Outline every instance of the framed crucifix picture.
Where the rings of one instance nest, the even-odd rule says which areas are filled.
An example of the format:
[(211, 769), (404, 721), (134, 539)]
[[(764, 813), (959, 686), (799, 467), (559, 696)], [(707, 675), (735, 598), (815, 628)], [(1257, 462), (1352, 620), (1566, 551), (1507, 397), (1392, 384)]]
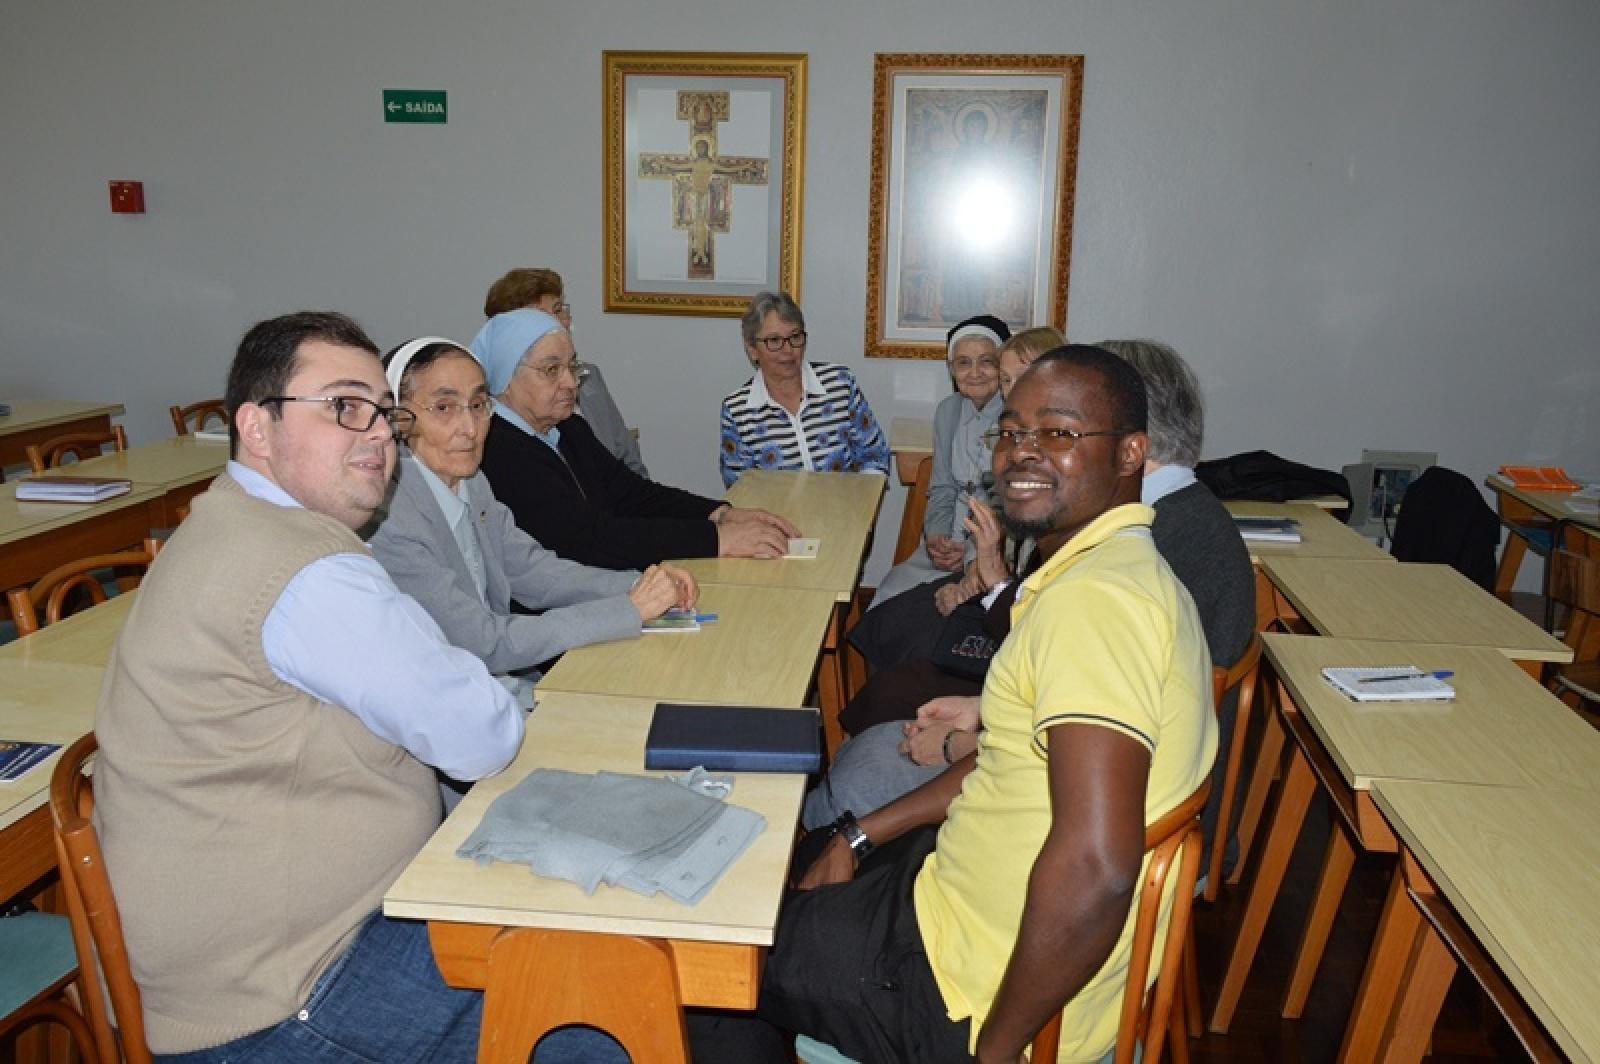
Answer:
[(606, 51), (604, 55), (604, 236), (605, 310), (645, 313), (738, 316), (756, 293), (781, 289), (799, 299), (807, 57), (800, 54), (732, 54)]
[(1065, 330), (1083, 70), (1083, 56), (878, 54), (875, 65), (867, 285), (866, 350), (873, 357), (944, 358), (946, 330), (972, 315), (993, 314), (1017, 331), (1046, 323)]

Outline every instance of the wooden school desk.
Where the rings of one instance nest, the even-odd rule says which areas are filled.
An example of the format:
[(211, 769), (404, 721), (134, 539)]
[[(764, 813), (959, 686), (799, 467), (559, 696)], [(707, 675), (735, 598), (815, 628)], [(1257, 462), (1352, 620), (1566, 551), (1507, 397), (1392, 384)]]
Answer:
[[(1573, 785), (1600, 786), (1600, 736), (1501, 653), (1493, 648), (1266, 634), (1263, 646), (1280, 683), (1279, 739), (1285, 731), (1293, 741), (1289, 763), (1212, 1016), (1211, 1029), (1222, 1033), (1228, 1028), (1310, 802), (1320, 784), (1346, 830), (1333, 830), (1285, 1000), (1284, 1015), (1292, 1019), (1300, 1014), (1355, 856), (1352, 841), (1368, 852), (1394, 852), (1395, 840), (1371, 803), (1370, 787), (1378, 779), (1402, 778), (1504, 786), (1529, 786), (1553, 779), (1578, 781)], [(1405, 665), (1454, 671), (1455, 701), (1439, 703), (1354, 703), (1321, 678), (1322, 667)]]
[(1500, 474), (1490, 474), (1483, 483), (1495, 493), (1497, 512), (1508, 532), (1496, 573), (1494, 591), (1497, 596), (1508, 601), (1522, 560), (1528, 548), (1527, 540), (1509, 527), (1513, 525), (1546, 527), (1552, 530), (1552, 540), (1560, 535), (1563, 525), (1572, 524), (1600, 530), (1600, 516), (1592, 512), (1578, 512), (1570, 507), (1571, 492), (1552, 492), (1518, 488)]
[(1261, 568), (1262, 559), (1276, 557), (1310, 557), (1379, 560), (1393, 560), (1392, 556), (1316, 505), (1302, 502), (1278, 503), (1247, 500), (1228, 500), (1223, 503), (1230, 515), (1295, 519), (1299, 524), (1302, 542), (1294, 544), (1274, 543), (1246, 539), (1245, 544), (1254, 567), (1257, 628), (1264, 630), (1276, 615), (1272, 585)]
[(229, 445), (188, 435), (131, 446), (127, 450), (76, 463), (62, 471), (74, 475), (124, 478), (133, 482), (136, 488), (159, 488), (162, 493), (161, 528), (177, 524), (177, 507), (188, 505), (195, 496), (203, 492), (224, 468), (229, 458)]
[[(137, 591), (124, 593), (0, 648), (0, 738), (67, 745), (91, 730), (107, 657), (137, 596)], [(47, 804), (48, 781), (59, 756), (54, 756), (16, 781), (0, 783), (0, 905), (56, 867)]]
[[(649, 897), (602, 885), (590, 896), (572, 883), (534, 876), (525, 865), (481, 866), (454, 853), (480, 822), (491, 801), (539, 766), (577, 771), (642, 772), (644, 743), (655, 701), (552, 693), (530, 717), (522, 751), (506, 771), (477, 784), (385, 895), (383, 912), (392, 917), (427, 920), (436, 959), (447, 982), (454, 986), (486, 989), (485, 1028), (479, 1051), (509, 1033), (497, 1027), (501, 1015), (512, 1019), (540, 975), (537, 955), (524, 968), (497, 962), (493, 953), (517, 940), (520, 929), (545, 928), (589, 939), (612, 935), (636, 936), (661, 945), (669, 953), (681, 1005), (754, 1009), (765, 952), (772, 942), (805, 784), (802, 775), (741, 773), (728, 800), (765, 816), (765, 830), (697, 905), (686, 906), (663, 896)], [(621, 970), (607, 992), (629, 994), (629, 973)]]
[(28, 462), (26, 448), (63, 435), (86, 432), (110, 432), (110, 418), (125, 412), (122, 404), (32, 399), (7, 399), (12, 413), (0, 417), (0, 468)]
[(1423, 642), (1495, 648), (1537, 676), (1543, 663), (1573, 661), (1572, 650), (1448, 566), (1397, 562), (1283, 557), (1263, 558), (1262, 568), (1278, 593), (1279, 610), (1287, 615), (1297, 613), (1324, 636), (1390, 641)]
[(164, 490), (138, 484), (129, 493), (93, 504), (17, 501), (15, 482), (0, 485), (0, 591), (29, 584), (55, 567), (80, 558), (136, 545), (155, 528), (162, 526)]
[(718, 620), (704, 624), (699, 631), (647, 633), (637, 639), (595, 644), (570, 650), (539, 682), (534, 692), (541, 705), (551, 692), (647, 697), (656, 700), (799, 707), (804, 704), (824, 638), (835, 610), (834, 596), (825, 591), (713, 585), (701, 585), (700, 612), (718, 614)]
[(724, 496), (734, 506), (766, 509), (784, 516), (799, 528), (803, 536), (821, 539), (819, 554), (814, 560), (784, 559), (770, 560), (715, 558), (688, 559), (675, 562), (690, 571), (701, 584), (738, 585), (829, 591), (838, 603), (824, 643), (825, 661), (818, 674), (819, 695), (831, 751), (842, 737), (836, 720), (846, 697), (843, 637), (854, 617), (854, 596), (885, 488), (886, 477), (869, 473), (817, 473), (752, 470), (746, 471)]
[(1420, 1060), (1459, 957), (1504, 1014), (1535, 1060), (1558, 1059), (1550, 1040), (1572, 1061), (1600, 1061), (1600, 1009), (1596, 1008), (1595, 958), (1600, 955), (1600, 912), (1593, 904), (1592, 870), (1600, 866), (1600, 793), (1548, 785), (1526, 788), (1500, 788), (1382, 779), (1373, 786), (1373, 800), (1404, 848), (1406, 889), (1392, 888), (1358, 1000), (1351, 1031), (1361, 1025), (1385, 1060)]

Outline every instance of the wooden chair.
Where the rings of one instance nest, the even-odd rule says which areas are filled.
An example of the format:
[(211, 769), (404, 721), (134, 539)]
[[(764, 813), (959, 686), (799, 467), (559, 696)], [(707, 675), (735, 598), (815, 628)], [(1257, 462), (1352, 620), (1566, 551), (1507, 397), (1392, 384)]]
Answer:
[[(31, 634), (44, 625), (53, 624), (64, 615), (67, 596), (80, 589), (85, 592), (93, 605), (104, 603), (108, 598), (104, 587), (92, 572), (105, 569), (128, 569), (147, 570), (162, 546), (159, 540), (146, 538), (141, 549), (86, 557), (60, 566), (41, 577), (31, 588), (18, 588), (7, 592), (8, 606), (19, 637)], [(125, 591), (137, 585), (139, 575), (119, 577), (119, 585)], [(43, 605), (44, 619), (41, 625), (38, 611)]]
[[(1206, 779), (1189, 798), (1146, 829), (1145, 844), (1149, 857), (1136, 905), (1133, 939), (1113, 1060), (1115, 1064), (1132, 1064), (1138, 1051), (1149, 1064), (1157, 1064), (1170, 1033), (1173, 1059), (1187, 1061), (1184, 1014), (1187, 1008), (1178, 986), (1189, 937), (1189, 921), (1199, 869), (1201, 842), (1199, 815), (1209, 795), (1210, 783)], [(1175, 870), (1177, 879), (1171, 884), (1171, 910), (1163, 944), (1158, 976), (1147, 992), (1144, 988), (1154, 953), (1161, 901)], [(1031, 1061), (1054, 1061), (1059, 1047), (1061, 1018), (1059, 1013), (1046, 1024), (1032, 1044)]]
[(152, 1058), (146, 1043), (140, 991), (132, 975), (119, 914), (100, 845), (92, 822), (93, 800), (92, 783), (83, 768), (99, 747), (92, 732), (76, 741), (64, 752), (52, 776), (49, 797), (57, 860), (79, 965), (81, 997), (101, 1064), (150, 1064)]
[(1231, 667), (1216, 666), (1213, 670), (1213, 709), (1219, 716), (1228, 691), (1238, 691), (1230, 745), (1226, 752), (1219, 809), (1211, 845), (1203, 899), (1209, 903), (1216, 900), (1221, 883), (1223, 858), (1230, 832), (1232, 811), (1239, 780), (1258, 678), (1263, 645), (1259, 633), (1254, 633), (1245, 651)]
[(79, 1051), (86, 1059), (94, 1060), (95, 1042), (86, 1021), (66, 997), (66, 989), (78, 981), (79, 970), (68, 919), (51, 913), (27, 912), (0, 920), (0, 1002), (0, 1044), (36, 1023), (53, 1022), (65, 1028)]
[(202, 401), (181, 407), (175, 404), (168, 409), (177, 435), (182, 436), (204, 429), (207, 421), (213, 418), (220, 421), (222, 430), (226, 431), (228, 427), (228, 419), (223, 398)]
[(26, 452), (33, 473), (38, 474), (60, 466), (64, 457), (70, 453), (80, 460), (101, 456), (103, 445), (112, 444), (116, 452), (124, 452), (127, 448), (126, 436), (122, 425), (114, 425), (109, 433), (92, 432), (63, 435), (36, 445), (27, 445)]
[(921, 539), (923, 521), (927, 506), (931, 478), (932, 458), (930, 454), (919, 462), (915, 480), (909, 489), (894, 553), (893, 563), (898, 564), (907, 559), (916, 549)]
[(1550, 676), (1550, 690), (1569, 704), (1600, 707), (1600, 557), (1591, 557), (1559, 546), (1551, 551), (1548, 561), (1548, 593), (1551, 600), (1564, 607), (1566, 612), (1566, 631), (1564, 640), (1574, 651), (1577, 659), (1571, 664), (1556, 668)]

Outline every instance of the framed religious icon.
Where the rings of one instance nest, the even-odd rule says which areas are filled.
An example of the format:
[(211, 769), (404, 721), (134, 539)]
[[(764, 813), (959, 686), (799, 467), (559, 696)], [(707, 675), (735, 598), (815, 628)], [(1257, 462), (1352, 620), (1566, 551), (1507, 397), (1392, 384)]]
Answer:
[(1047, 323), (1065, 329), (1083, 69), (1083, 56), (878, 54), (875, 63), (867, 286), (866, 346), (869, 356), (944, 358), (947, 329), (973, 314), (994, 314), (1017, 330)]
[(732, 54), (606, 51), (604, 55), (605, 111), (603, 157), (605, 188), (604, 233), (605, 310), (645, 313), (738, 316), (757, 292), (781, 289), (799, 298), (807, 56), (799, 54)]

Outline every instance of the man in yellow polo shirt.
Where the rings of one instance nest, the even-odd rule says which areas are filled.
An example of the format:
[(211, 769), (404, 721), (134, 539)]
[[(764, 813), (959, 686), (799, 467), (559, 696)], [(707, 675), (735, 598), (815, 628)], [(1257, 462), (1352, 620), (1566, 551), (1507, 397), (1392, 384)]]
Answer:
[(1044, 563), (1020, 588), (1011, 634), (994, 659), (981, 701), (985, 732), (978, 751), (926, 786), (856, 822), (848, 813), (784, 911), (763, 981), (760, 1015), (787, 1030), (808, 1033), (863, 1061), (1015, 1060), (1050, 1015), (1065, 1008), (1061, 1060), (1098, 1060), (1113, 1043), (1131, 936), (1131, 908), (1142, 868), (1144, 828), (1191, 794), (1206, 778), (1217, 750), (1206, 645), (1193, 602), (1155, 549), (1148, 530), (1154, 511), (1138, 502), (1146, 448), (1144, 388), (1134, 368), (1100, 348), (1067, 347), (1043, 356), (1014, 387), (994, 434), (994, 467), (1005, 521), (1014, 534), (1035, 536)]

